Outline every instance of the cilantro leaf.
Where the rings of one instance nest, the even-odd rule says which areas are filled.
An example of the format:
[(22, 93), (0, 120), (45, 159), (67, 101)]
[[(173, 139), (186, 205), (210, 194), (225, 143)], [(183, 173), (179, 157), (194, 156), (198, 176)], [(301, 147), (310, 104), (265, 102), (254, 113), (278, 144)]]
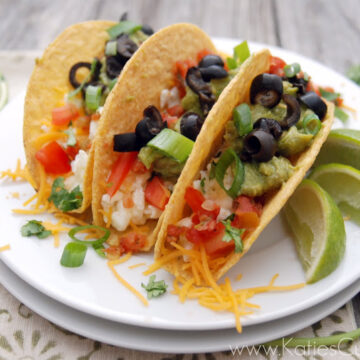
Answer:
[(65, 131), (64, 132), (68, 135), (68, 139), (66, 145), (72, 147), (74, 147), (75, 146), (77, 141), (76, 140), (74, 131), (72, 127), (70, 127)]
[(21, 227), (21, 232), (22, 236), (28, 237), (32, 236), (36, 236), (40, 239), (43, 239), (51, 235), (53, 233), (49, 230), (46, 230), (46, 229), (42, 224), (40, 221), (35, 220), (31, 220)]
[(321, 96), (325, 98), (326, 100), (334, 102), (332, 101), (335, 101), (339, 96), (340, 98), (340, 94), (335, 92), (328, 91), (320, 87), (319, 89)]
[(201, 179), (200, 184), (201, 191), (204, 195), (205, 193), (205, 177)]
[(351, 66), (347, 72), (347, 76), (353, 81), (359, 85), (360, 85), (360, 64), (355, 64)]
[(241, 236), (244, 233), (245, 229), (239, 229), (231, 225), (231, 221), (232, 220), (228, 219), (224, 221), (221, 222), (225, 225), (225, 234), (222, 240), (222, 241), (226, 242), (230, 242), (233, 240), (235, 244), (235, 253), (238, 253), (243, 251), (243, 244)]
[(82, 204), (83, 196), (79, 186), (77, 186), (70, 192), (64, 188), (64, 177), (57, 177), (53, 183), (50, 197), (47, 200), (52, 201), (57, 208), (62, 211), (65, 212), (79, 208)]
[(158, 297), (165, 293), (167, 289), (167, 285), (166, 285), (164, 280), (156, 281), (155, 282), (156, 275), (152, 275), (149, 279), (149, 283), (146, 285), (142, 283), (141, 285), (147, 292), (147, 298), (149, 299), (153, 298)]

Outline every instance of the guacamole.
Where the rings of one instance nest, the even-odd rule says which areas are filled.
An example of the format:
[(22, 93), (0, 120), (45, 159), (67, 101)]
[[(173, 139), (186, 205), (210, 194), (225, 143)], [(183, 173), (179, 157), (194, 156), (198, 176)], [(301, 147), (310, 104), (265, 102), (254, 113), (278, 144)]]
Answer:
[(180, 163), (175, 160), (165, 156), (158, 151), (147, 146), (145, 146), (139, 151), (138, 157), (148, 170), (152, 167), (153, 172), (160, 174), (164, 179), (170, 179), (179, 176), (184, 166), (184, 163)]

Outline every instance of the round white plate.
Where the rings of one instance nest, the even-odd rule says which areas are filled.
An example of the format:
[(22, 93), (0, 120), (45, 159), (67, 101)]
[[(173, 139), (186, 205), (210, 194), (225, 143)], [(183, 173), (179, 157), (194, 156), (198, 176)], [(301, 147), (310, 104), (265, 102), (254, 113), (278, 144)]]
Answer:
[(232, 348), (259, 344), (288, 335), (304, 328), (318, 321), (339, 308), (354, 296), (360, 289), (360, 279), (333, 297), (311, 308), (285, 318), (268, 322), (264, 324), (247, 326), (240, 336), (233, 328), (220, 331), (172, 331), (137, 327), (123, 324), (95, 317), (73, 309), (58, 302), (37, 291), (19, 278), (0, 261), (0, 282), (16, 297), (31, 309), (52, 322), (66, 329), (89, 338), (117, 346), (146, 351), (169, 353), (196, 353), (222, 351), (228, 351)]
[[(71, 307), (102, 318), (138, 326), (178, 330), (202, 330), (221, 329), (234, 327), (234, 319), (231, 313), (215, 313), (200, 306), (194, 300), (181, 304), (176, 297), (170, 294), (150, 301), (150, 306), (146, 307), (117, 281), (100, 257), (92, 251), (88, 252), (84, 266), (74, 269), (61, 267), (59, 263), (63, 248), (68, 240), (67, 236), (62, 236), (60, 248), (56, 249), (52, 246), (52, 240), (20, 237), (20, 228), (26, 221), (34, 218), (41, 220), (43, 216), (21, 216), (12, 214), (11, 209), (21, 207), (22, 202), (34, 193), (29, 184), (15, 183), (3, 180), (0, 185), (0, 227), (2, 231), (0, 245), (11, 243), (11, 250), (1, 254), (1, 259), (20, 277), (41, 292)], [(242, 319), (243, 326), (247, 326), (266, 322), (290, 315), (315, 305), (336, 294), (360, 277), (360, 268), (358, 260), (360, 256), (359, 227), (350, 222), (346, 222), (347, 248), (344, 259), (338, 269), (324, 280), (295, 291), (260, 294), (251, 300), (262, 308), (253, 314)], [(304, 273), (298, 260), (290, 235), (278, 215), (261, 235), (251, 250), (228, 274), (236, 287), (248, 287), (267, 284), (275, 273), (280, 273), (276, 284), (283, 285), (304, 282)], [(24, 93), (4, 109), (0, 115), (0, 122), (3, 126), (3, 130), (0, 134), (0, 169), (14, 168), (17, 158), (25, 159), (22, 144), (22, 125)], [(346, 103), (360, 111), (360, 107), (356, 100), (360, 99), (360, 90), (356, 85), (335, 72), (314, 61), (284, 50), (273, 48), (273, 54), (283, 57), (288, 62), (298, 61), (304, 70), (309, 73), (317, 84), (332, 86), (343, 94)], [(143, 267), (130, 270), (128, 265), (145, 262), (149, 265), (152, 261), (151, 255), (138, 254), (133, 256), (130, 261), (117, 267), (122, 276), (142, 292), (141, 283), (147, 283), (148, 279), (142, 275)], [(229, 53), (237, 41), (226, 39), (220, 39), (215, 42), (220, 49)], [(166, 280), (171, 291), (172, 277), (164, 271), (157, 271), (157, 278)], [(348, 127), (359, 128), (359, 124), (354, 120), (349, 120)], [(238, 273), (243, 273), (243, 279), (238, 283), (234, 282)], [(11, 192), (20, 192), (20, 200), (11, 196)], [(254, 43), (251, 47), (253, 51), (263, 47)]]

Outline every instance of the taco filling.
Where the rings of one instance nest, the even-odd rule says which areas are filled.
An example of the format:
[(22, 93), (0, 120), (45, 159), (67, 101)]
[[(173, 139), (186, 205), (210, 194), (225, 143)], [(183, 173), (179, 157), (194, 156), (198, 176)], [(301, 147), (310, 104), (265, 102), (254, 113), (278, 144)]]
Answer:
[(122, 69), (139, 47), (153, 32), (149, 26), (137, 25), (129, 21), (124, 20), (106, 30), (110, 38), (104, 45), (104, 51), (102, 56), (90, 62), (78, 62), (72, 65), (69, 71), (69, 88), (60, 90), (58, 106), (51, 111), (51, 121), (44, 122), (38, 141), (39, 148), (34, 156), (42, 166), (48, 180), (52, 185), (51, 194), (49, 198), (60, 211), (71, 211), (81, 208), (83, 199), (84, 183), (90, 152), (101, 114), (103, 106), (108, 95), (115, 84)]
[[(144, 224), (149, 220), (159, 219), (166, 205), (205, 120), (211, 109), (223, 90), (236, 74), (242, 62), (236, 62), (234, 68), (230, 70), (221, 57), (205, 49), (197, 53), (197, 58), (178, 61), (174, 64), (172, 86), (161, 91), (159, 101), (161, 107), (149, 106), (143, 111), (143, 117), (136, 126), (135, 132), (118, 134), (113, 137), (113, 150), (120, 153), (107, 178), (107, 192), (102, 195), (101, 203), (104, 222), (119, 231), (124, 231), (131, 227)], [(122, 236), (111, 243), (113, 252), (115, 247), (118, 253), (139, 251), (146, 246), (146, 234), (134, 231)]]
[(270, 72), (257, 75), (250, 85), (250, 103), (241, 103), (233, 109), (232, 116), (226, 124), (221, 144), (216, 153), (199, 175), (185, 191), (185, 200), (190, 209), (189, 216), (167, 226), (167, 237), (160, 251), (164, 257), (170, 250), (183, 249), (194, 256), (184, 255), (179, 267), (171, 270), (176, 274), (184, 274), (184, 269), (190, 270), (194, 267), (191, 260), (196, 259), (194, 251), (204, 252), (209, 259), (210, 271), (215, 273), (226, 264), (227, 257), (233, 253), (243, 253), (244, 242), (259, 225), (263, 209), (278, 189), (291, 178), (297, 168), (296, 164), (300, 154), (310, 147), (322, 127), (322, 121), (327, 113), (327, 105), (315, 92), (311, 91), (309, 77), (306, 73), (302, 72), (298, 64), (287, 65), (280, 59), (272, 57)]

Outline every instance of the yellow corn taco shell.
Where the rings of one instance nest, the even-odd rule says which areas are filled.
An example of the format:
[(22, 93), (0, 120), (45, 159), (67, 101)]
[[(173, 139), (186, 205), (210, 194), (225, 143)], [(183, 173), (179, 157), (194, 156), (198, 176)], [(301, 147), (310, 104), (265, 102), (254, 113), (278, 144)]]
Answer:
[[(24, 109), (23, 138), (28, 169), (37, 186), (36, 190), (39, 190), (40, 182), (40, 165), (34, 155), (46, 141), (54, 140), (49, 137), (41, 138), (44, 121), (51, 122), (51, 111), (63, 101), (65, 93), (73, 90), (68, 80), (70, 68), (76, 63), (81, 61), (90, 62), (96, 57), (100, 57), (104, 52), (105, 44), (108, 39), (107, 29), (116, 23), (111, 21), (89, 21), (71, 26), (61, 33), (47, 48), (41, 58), (36, 60), (36, 64), (28, 85)], [(83, 186), (83, 202), (81, 208), (74, 210), (74, 212), (82, 213), (91, 203), (91, 187), (93, 163), (93, 151), (90, 151)]]
[[(103, 111), (101, 124), (97, 132), (95, 142), (95, 155), (93, 185), (93, 194), (92, 207), (94, 223), (98, 225), (104, 226), (103, 211), (101, 204), (101, 200), (107, 189), (106, 182), (113, 164), (118, 157), (118, 153), (112, 151), (114, 134), (130, 132), (134, 131), (137, 124), (143, 117), (143, 111), (148, 105), (153, 105), (159, 108), (160, 102), (160, 94), (162, 90), (173, 86), (173, 70), (176, 61), (190, 58), (195, 59), (198, 52), (206, 48), (215, 53), (216, 50), (210, 38), (199, 28), (190, 24), (176, 24), (158, 31), (146, 41), (127, 63), (120, 75), (119, 79), (108, 98)], [(163, 214), (159, 220), (148, 221), (142, 229), (147, 236), (147, 242), (144, 250), (150, 249), (154, 243), (157, 230), (153, 231), (156, 225), (159, 229)], [(122, 234), (113, 228), (113, 236)]]
[[(187, 279), (192, 277), (191, 270), (183, 270), (185, 263), (182, 255), (175, 257), (170, 255), (177, 250), (165, 249), (165, 243), (167, 235), (167, 228), (169, 224), (175, 224), (180, 220), (188, 215), (188, 210), (184, 197), (186, 189), (198, 176), (200, 171), (217, 152), (221, 143), (227, 121), (232, 117), (233, 109), (240, 103), (249, 102), (249, 95), (251, 82), (257, 75), (269, 71), (270, 54), (268, 50), (264, 50), (251, 56), (243, 65), (231, 84), (227, 87), (218, 101), (213, 108), (211, 116), (206, 122), (197, 140), (192, 153), (187, 162), (165, 212), (155, 247), (155, 267), (161, 266), (174, 275)], [(328, 135), (332, 126), (334, 109), (333, 104), (327, 103), (328, 110), (326, 116), (322, 122), (322, 128), (313, 141), (310, 147), (300, 154), (295, 163), (295, 170), (292, 176), (270, 197), (266, 200), (258, 227), (243, 241), (244, 249), (242, 253), (230, 253), (223, 261), (212, 268), (209, 262), (209, 268), (212, 278), (217, 280), (223, 275), (245, 255), (260, 234), (269, 223), (279, 212), (304, 177), (306, 173), (313, 163)]]

